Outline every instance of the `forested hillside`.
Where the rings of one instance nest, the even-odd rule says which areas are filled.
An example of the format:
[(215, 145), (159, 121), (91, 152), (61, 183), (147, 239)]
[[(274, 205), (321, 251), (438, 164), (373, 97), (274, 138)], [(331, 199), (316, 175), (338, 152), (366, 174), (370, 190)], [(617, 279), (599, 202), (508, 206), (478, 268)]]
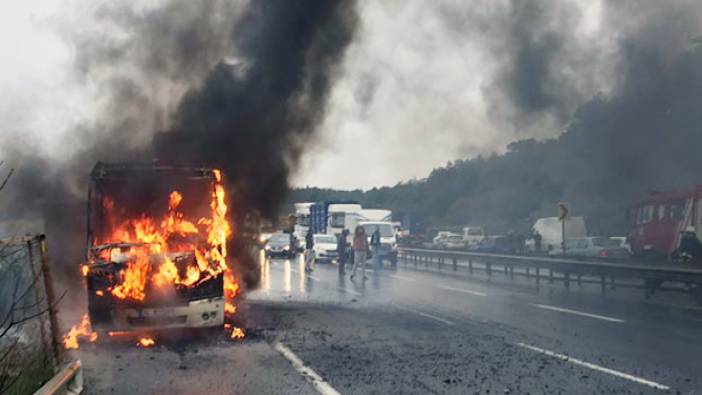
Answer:
[[(293, 190), (287, 201), (312, 201), (333, 198), (356, 199), (368, 207), (387, 207), (399, 214), (410, 213), (422, 216), (430, 223), (443, 225), (484, 224), (499, 232), (511, 228), (524, 229), (535, 217), (557, 215), (556, 203), (560, 201), (570, 202), (575, 214), (586, 216), (591, 233), (606, 234), (623, 234), (626, 229), (626, 208), (649, 191), (692, 187), (702, 181), (702, 49), (694, 42), (672, 62), (662, 63), (641, 48), (628, 48), (625, 76), (613, 95), (596, 97), (579, 108), (566, 131), (557, 138), (544, 141), (524, 140), (511, 143), (504, 154), (457, 161), (435, 170), (425, 179), (400, 183), (391, 187), (374, 188), (367, 191), (339, 191), (311, 188)], [(466, 130), (466, 139), (470, 139), (470, 132)]]

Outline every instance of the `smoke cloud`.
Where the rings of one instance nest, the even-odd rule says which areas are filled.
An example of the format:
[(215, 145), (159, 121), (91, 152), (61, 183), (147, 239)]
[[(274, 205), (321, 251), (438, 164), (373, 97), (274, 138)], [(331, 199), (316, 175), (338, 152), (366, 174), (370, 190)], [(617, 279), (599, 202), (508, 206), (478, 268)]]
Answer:
[[(75, 4), (75, 16), (65, 22), (60, 31), (73, 48), (74, 79), (89, 92), (93, 113), (81, 118), (80, 123), (65, 130), (50, 148), (45, 145), (49, 139), (33, 138), (19, 131), (2, 135), (2, 156), (17, 171), (2, 196), (5, 218), (34, 216), (43, 221), (57, 261), (72, 272), (84, 251), (84, 202), (89, 172), (96, 161), (128, 161), (149, 162), (154, 159), (173, 164), (219, 167), (233, 186), (232, 203), (235, 227), (241, 229), (247, 213), (257, 212), (270, 217), (287, 190), (289, 173), (297, 164), (303, 146), (308, 143), (324, 113), (327, 96), (346, 48), (353, 38), (356, 25), (355, 2), (340, 1), (309, 1), (235, 2), (213, 0), (200, 2), (168, 1), (139, 6), (120, 3), (102, 3), (86, 10)], [(258, 280), (242, 248), (236, 249), (246, 285), (254, 286)], [(241, 247), (241, 238), (234, 245)]]

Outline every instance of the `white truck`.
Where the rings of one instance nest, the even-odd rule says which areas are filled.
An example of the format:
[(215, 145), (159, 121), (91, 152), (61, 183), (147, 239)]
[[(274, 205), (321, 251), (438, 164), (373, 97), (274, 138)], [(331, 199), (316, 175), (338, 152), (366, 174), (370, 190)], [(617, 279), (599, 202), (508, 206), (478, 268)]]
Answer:
[(296, 222), (295, 222), (293, 234), (296, 240), (295, 242), (298, 249), (302, 248), (301, 242), (304, 241), (310, 224), (310, 207), (315, 203), (307, 202), (302, 202), (298, 203), (294, 203), (295, 211)]
[(326, 231), (327, 234), (338, 236), (344, 229), (348, 229), (352, 233), (358, 221), (357, 218), (358, 213), (362, 211), (362, 206), (359, 204), (353, 204), (346, 203), (342, 204), (328, 204), (328, 221)]
[[(541, 252), (546, 252), (550, 250), (561, 248), (561, 244), (563, 240), (563, 223), (556, 217), (546, 217), (537, 219), (532, 228), (532, 237), (537, 231), (541, 236)], [(565, 239), (587, 237), (587, 228), (583, 217), (567, 217), (565, 220)], [(535, 246), (534, 239), (530, 238), (526, 244), (527, 249), (533, 252), (535, 251)]]
[(468, 249), (477, 248), (478, 244), (485, 239), (485, 233), (482, 227), (471, 226), (463, 228), (463, 237), (464, 247)]
[(370, 243), (371, 236), (376, 229), (380, 232), (380, 240), (381, 244), (378, 249), (378, 254), (380, 261), (387, 260), (394, 266), (396, 266), (397, 260), (397, 241), (392, 222), (388, 221), (361, 221), (357, 223), (363, 227)]

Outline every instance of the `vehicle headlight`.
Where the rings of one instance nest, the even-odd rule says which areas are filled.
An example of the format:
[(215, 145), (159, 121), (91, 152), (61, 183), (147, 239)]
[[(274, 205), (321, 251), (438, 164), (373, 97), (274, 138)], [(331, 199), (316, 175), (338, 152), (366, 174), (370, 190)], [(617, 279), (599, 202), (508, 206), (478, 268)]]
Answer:
[(270, 250), (270, 245), (266, 244), (264, 247), (265, 250)]
[(289, 245), (287, 245), (282, 248), (287, 251), (288, 250), (290, 249)]
[(397, 243), (392, 243), (391, 245), (391, 249), (394, 251), (396, 251), (398, 246), (397, 247)]

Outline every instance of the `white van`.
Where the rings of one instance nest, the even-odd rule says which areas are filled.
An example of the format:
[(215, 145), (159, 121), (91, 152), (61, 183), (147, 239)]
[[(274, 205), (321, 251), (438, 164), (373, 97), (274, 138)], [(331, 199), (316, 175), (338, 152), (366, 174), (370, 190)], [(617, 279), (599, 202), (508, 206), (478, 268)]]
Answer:
[(485, 233), (482, 227), (464, 227), (463, 230), (463, 241), (465, 245), (465, 248), (472, 248), (477, 247), (479, 243), (485, 239)]
[[(554, 249), (561, 248), (562, 238), (562, 223), (557, 217), (538, 218), (532, 228), (532, 236), (537, 230), (542, 237), (541, 250), (544, 252)], [(568, 217), (565, 221), (565, 239), (587, 237), (587, 231), (585, 221), (583, 217)], [(534, 252), (534, 239), (529, 239), (527, 243), (527, 249)]]
[(380, 240), (381, 244), (379, 248), (379, 256), (380, 260), (389, 260), (394, 267), (397, 262), (397, 240), (392, 223), (387, 221), (363, 221), (358, 223), (363, 227), (370, 243), (370, 238), (374, 231), (378, 228), (380, 235)]

